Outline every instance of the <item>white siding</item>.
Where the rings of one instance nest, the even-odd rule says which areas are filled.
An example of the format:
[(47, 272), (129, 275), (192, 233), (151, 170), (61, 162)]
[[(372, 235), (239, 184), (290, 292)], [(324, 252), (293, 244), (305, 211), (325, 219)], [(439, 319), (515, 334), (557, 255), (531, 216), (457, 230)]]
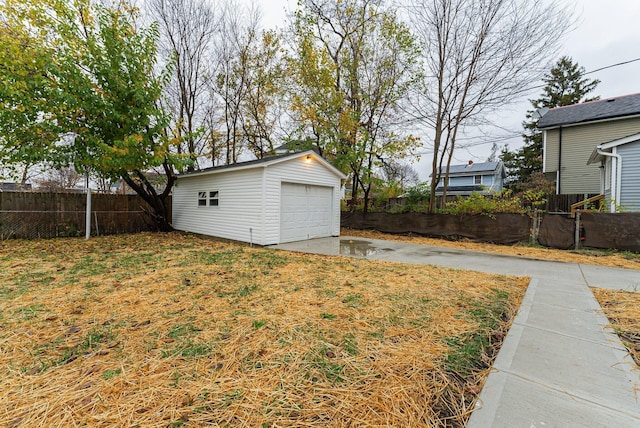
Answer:
[(617, 154), (622, 155), (622, 165), (621, 192), (619, 204), (624, 211), (640, 211), (640, 141), (636, 141), (617, 147)]
[[(309, 162), (305, 156), (296, 156), (273, 163), (260, 163), (252, 167), (229, 171), (221, 170), (210, 173), (179, 177), (173, 193), (173, 225), (175, 229), (182, 230), (262, 245), (276, 244), (280, 242), (280, 234), (281, 186), (283, 182), (330, 187), (332, 191), (331, 235), (339, 237), (340, 225), (340, 177), (320, 161), (312, 156)], [(199, 191), (215, 191), (219, 191), (219, 207), (199, 207), (197, 201)]]
[[(179, 177), (173, 192), (173, 227), (177, 229), (229, 239), (260, 244), (262, 233), (262, 168), (256, 168), (247, 170)], [(219, 206), (215, 207), (208, 206), (200, 208), (197, 204), (198, 191), (214, 191), (219, 190)]]

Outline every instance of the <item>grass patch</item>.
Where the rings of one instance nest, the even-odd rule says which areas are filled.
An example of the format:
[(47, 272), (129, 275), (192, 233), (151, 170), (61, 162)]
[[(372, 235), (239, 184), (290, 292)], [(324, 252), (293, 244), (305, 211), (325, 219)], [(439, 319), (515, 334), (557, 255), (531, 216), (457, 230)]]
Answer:
[(112, 370), (108, 370), (103, 373), (103, 378), (106, 380), (108, 380), (116, 377), (121, 374), (121, 369), (117, 368), (119, 369)]
[(497, 352), (495, 346), (500, 344), (506, 332), (505, 321), (510, 320), (509, 295), (505, 290), (494, 289), (492, 294), (481, 300), (472, 300), (467, 297), (463, 297), (459, 300), (458, 304), (465, 309), (465, 313), (476, 325), (472, 332), (463, 335), (446, 338), (447, 345), (451, 348), (446, 360), (446, 370), (462, 377), (467, 377), (478, 371), (488, 368)]
[(8, 425), (19, 419), (22, 426), (70, 425), (99, 426), (346, 426), (360, 423), (381, 426), (464, 426), (475, 395), (468, 387), (479, 383), (499, 339), (520, 302), (527, 280), (421, 266), (280, 252), (175, 233), (144, 234), (107, 237), (4, 242), (0, 252), (0, 366), (4, 367), (1, 423)]
[(177, 324), (172, 326), (167, 336), (172, 339), (176, 339), (190, 336), (200, 331), (201, 330), (197, 328), (190, 323), (185, 324)]

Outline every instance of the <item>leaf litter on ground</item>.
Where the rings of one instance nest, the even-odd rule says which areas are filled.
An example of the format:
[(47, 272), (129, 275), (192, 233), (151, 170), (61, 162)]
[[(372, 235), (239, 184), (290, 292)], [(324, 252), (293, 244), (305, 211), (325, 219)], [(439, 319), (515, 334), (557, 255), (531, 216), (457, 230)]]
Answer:
[(7, 426), (199, 426), (209, 424), (223, 426), (463, 426), (524, 293), (528, 279), (415, 265), (283, 252), (178, 233), (145, 233), (93, 238), (89, 241), (73, 238), (0, 242), (0, 365), (3, 371), (0, 392), (0, 424)]

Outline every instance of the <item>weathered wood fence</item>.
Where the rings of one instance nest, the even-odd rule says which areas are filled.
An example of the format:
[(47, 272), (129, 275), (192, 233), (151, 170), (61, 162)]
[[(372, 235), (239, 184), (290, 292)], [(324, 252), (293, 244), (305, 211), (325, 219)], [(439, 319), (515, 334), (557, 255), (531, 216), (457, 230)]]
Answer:
[[(47, 238), (63, 236), (83, 236), (85, 231), (86, 194), (76, 193), (7, 192), (0, 192), (0, 239), (19, 238)], [(138, 195), (92, 194), (92, 215), (91, 234), (96, 235), (130, 233), (153, 230), (154, 224), (145, 212), (149, 207)]]

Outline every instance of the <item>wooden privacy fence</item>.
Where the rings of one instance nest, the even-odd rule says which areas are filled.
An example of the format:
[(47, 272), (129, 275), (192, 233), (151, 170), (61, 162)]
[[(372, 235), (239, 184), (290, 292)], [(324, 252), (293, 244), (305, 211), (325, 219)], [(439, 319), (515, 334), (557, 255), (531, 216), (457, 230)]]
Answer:
[[(11, 192), (0, 192), (0, 239), (21, 238), (28, 239), (67, 236), (80, 236), (85, 234), (86, 194), (76, 193)], [(92, 194), (91, 233), (95, 235), (130, 233), (153, 230), (155, 226), (144, 210), (149, 207), (138, 195)]]
[(413, 234), (454, 240), (463, 238), (477, 241), (504, 244), (532, 241), (548, 247), (562, 249), (571, 249), (582, 246), (595, 248), (625, 250), (640, 252), (640, 213), (608, 213), (584, 212), (572, 219), (568, 213), (536, 215), (532, 218), (526, 215), (499, 213), (492, 216), (480, 215), (462, 216), (443, 214), (407, 213), (369, 213), (365, 216), (360, 212), (342, 212), (341, 226), (356, 229), (373, 229), (383, 232), (401, 234)]
[(571, 211), (571, 207), (572, 205), (590, 198), (597, 196), (597, 194), (562, 194), (560, 195), (549, 195), (545, 196), (546, 202), (545, 211), (552, 213), (566, 213)]

